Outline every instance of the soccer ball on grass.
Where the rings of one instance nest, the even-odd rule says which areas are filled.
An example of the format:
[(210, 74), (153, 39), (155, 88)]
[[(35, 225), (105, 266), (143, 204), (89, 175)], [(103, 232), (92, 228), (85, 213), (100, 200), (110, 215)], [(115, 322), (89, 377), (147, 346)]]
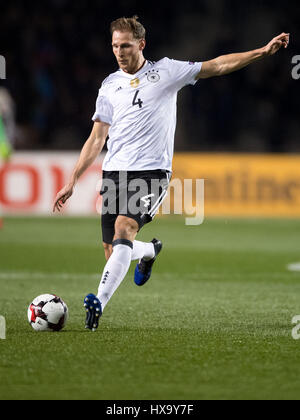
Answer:
[(29, 306), (28, 311), (28, 320), (32, 327), (36, 331), (59, 331), (65, 326), (68, 319), (68, 307), (60, 297), (50, 294), (46, 294), (36, 297)]

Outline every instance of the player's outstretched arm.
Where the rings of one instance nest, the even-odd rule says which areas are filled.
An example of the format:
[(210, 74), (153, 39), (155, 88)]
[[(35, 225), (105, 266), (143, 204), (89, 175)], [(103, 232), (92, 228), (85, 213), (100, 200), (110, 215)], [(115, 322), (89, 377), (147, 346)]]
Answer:
[(76, 184), (78, 180), (81, 176), (91, 165), (102, 150), (104, 146), (108, 133), (110, 125), (102, 122), (95, 122), (91, 133), (88, 139), (84, 145), (81, 152), (79, 159), (74, 169), (69, 183), (60, 191), (58, 193), (55, 199), (53, 207), (53, 213), (56, 210), (60, 211), (62, 207), (65, 203), (72, 195)]
[(215, 59), (209, 61), (203, 62), (202, 69), (195, 79), (203, 79), (212, 77), (225, 75), (241, 69), (267, 56), (273, 55), (281, 49), (282, 47), (287, 48), (289, 43), (290, 34), (282, 33), (282, 34), (272, 39), (265, 47), (255, 50), (243, 53), (230, 54), (221, 56)]

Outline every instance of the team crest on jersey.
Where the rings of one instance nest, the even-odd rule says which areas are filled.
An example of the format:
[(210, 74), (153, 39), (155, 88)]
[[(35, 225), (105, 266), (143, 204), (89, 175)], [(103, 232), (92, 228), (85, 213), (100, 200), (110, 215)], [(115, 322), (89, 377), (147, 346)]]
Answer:
[(139, 86), (140, 82), (139, 78), (136, 78), (130, 81), (130, 83), (131, 87), (136, 88)]
[(156, 83), (160, 80), (160, 77), (158, 73), (158, 70), (153, 70), (148, 73), (146, 73), (147, 79), (149, 82)]

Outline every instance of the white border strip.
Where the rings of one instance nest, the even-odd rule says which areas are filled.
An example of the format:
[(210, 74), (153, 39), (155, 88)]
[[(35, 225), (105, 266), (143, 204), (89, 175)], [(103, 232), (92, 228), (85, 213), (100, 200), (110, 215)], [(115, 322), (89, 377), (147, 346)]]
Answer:
[(288, 265), (287, 268), (290, 271), (296, 272), (300, 272), (300, 262), (296, 263), (293, 263)]

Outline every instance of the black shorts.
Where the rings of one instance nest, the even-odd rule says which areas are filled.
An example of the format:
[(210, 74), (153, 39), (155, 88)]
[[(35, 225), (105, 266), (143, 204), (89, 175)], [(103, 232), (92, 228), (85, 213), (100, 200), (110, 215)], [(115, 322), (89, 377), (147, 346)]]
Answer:
[(149, 171), (103, 171), (103, 181), (100, 193), (103, 199), (102, 204), (102, 218), (101, 216), (103, 243), (112, 244), (115, 231), (115, 223), (118, 216), (122, 215), (135, 220), (138, 224), (140, 229), (146, 224), (152, 221), (158, 211), (161, 204), (166, 196), (171, 176), (171, 172), (162, 170), (153, 170)]

